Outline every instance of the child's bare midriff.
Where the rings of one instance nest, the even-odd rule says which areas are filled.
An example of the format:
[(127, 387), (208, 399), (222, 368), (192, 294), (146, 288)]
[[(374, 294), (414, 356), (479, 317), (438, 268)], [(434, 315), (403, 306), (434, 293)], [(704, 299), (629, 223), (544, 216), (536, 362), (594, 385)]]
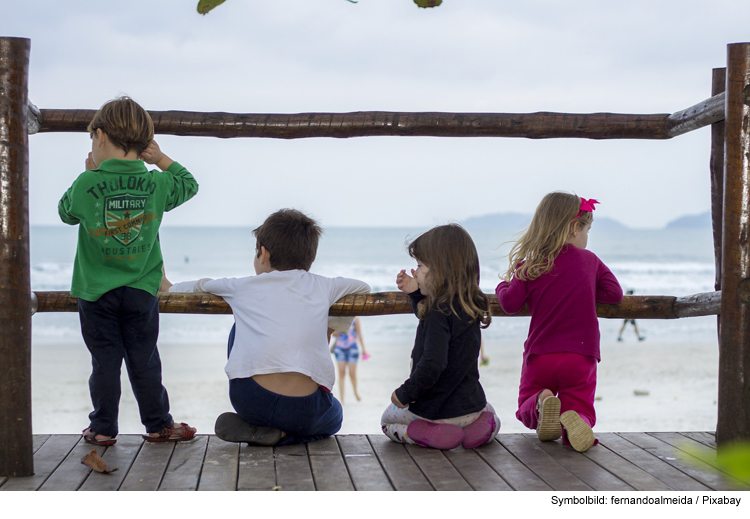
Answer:
[(301, 397), (308, 396), (316, 392), (320, 386), (308, 376), (297, 372), (289, 372), (285, 373), (279, 373), (256, 375), (252, 376), (253, 380), (266, 390), (285, 396), (296, 397)]

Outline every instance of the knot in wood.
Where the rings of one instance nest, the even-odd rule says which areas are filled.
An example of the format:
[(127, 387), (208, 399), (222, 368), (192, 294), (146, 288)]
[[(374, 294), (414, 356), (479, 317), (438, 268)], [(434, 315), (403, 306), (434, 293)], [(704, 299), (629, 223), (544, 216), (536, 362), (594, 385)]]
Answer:
[(746, 278), (741, 280), (738, 287), (738, 291), (740, 300), (745, 303), (750, 303), (750, 278)]

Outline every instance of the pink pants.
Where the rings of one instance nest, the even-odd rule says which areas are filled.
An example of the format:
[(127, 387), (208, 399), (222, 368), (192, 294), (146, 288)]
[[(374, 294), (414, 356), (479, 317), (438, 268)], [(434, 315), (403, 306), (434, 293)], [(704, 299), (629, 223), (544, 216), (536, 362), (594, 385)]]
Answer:
[(561, 400), (561, 413), (570, 410), (575, 410), (592, 429), (596, 422), (596, 416), (594, 408), (595, 391), (596, 387), (597, 359), (592, 356), (564, 352), (539, 355), (530, 355), (522, 369), (519, 391), (518, 410), (515, 415), (527, 428), (536, 430), (538, 421), (537, 398), (541, 390), (548, 389)]

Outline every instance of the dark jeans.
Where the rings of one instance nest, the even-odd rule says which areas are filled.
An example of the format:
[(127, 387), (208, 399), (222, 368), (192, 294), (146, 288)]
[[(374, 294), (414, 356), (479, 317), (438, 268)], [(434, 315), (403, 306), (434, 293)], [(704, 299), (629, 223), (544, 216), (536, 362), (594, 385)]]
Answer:
[(168, 393), (162, 384), (160, 356), (156, 345), (159, 329), (158, 299), (143, 290), (126, 287), (121, 287), (105, 293), (96, 303), (79, 299), (78, 307), (83, 338), (92, 356), (92, 373), (89, 379), (89, 387), (94, 410), (89, 416), (91, 429), (97, 433), (108, 436), (115, 436), (118, 432), (118, 416), (121, 391), (120, 376), (122, 363), (124, 359), (142, 422), (148, 433), (157, 432), (174, 423), (169, 411)]
[[(250, 424), (269, 426), (280, 430), (288, 434), (277, 445), (305, 443), (330, 437), (340, 430), (343, 420), (343, 410), (339, 401), (321, 387), (311, 395), (303, 397), (284, 396), (267, 390), (260, 386), (252, 377), (232, 379), (229, 382), (229, 392), (230, 400), (237, 414)], [(229, 336), (228, 355), (234, 345), (235, 329), (234, 325)]]

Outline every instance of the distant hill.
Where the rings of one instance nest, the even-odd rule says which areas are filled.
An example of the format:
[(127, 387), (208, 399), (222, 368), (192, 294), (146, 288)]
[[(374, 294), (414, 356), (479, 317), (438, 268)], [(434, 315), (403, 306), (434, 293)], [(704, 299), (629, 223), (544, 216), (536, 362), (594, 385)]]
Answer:
[(706, 212), (696, 215), (686, 215), (669, 222), (666, 227), (668, 229), (688, 229), (711, 228), (712, 226), (710, 210)]
[(462, 226), (477, 228), (487, 228), (522, 229), (527, 227), (532, 219), (530, 214), (512, 213), (498, 213), (479, 216), (469, 218), (461, 222)]
[[(521, 230), (526, 228), (531, 221), (533, 215), (527, 214), (508, 212), (510, 213), (498, 213), (479, 216), (469, 218), (460, 223), (467, 228), (495, 228), (514, 229)], [(604, 229), (619, 228), (623, 229), (627, 227), (615, 219), (605, 217), (595, 217), (595, 227)]]

